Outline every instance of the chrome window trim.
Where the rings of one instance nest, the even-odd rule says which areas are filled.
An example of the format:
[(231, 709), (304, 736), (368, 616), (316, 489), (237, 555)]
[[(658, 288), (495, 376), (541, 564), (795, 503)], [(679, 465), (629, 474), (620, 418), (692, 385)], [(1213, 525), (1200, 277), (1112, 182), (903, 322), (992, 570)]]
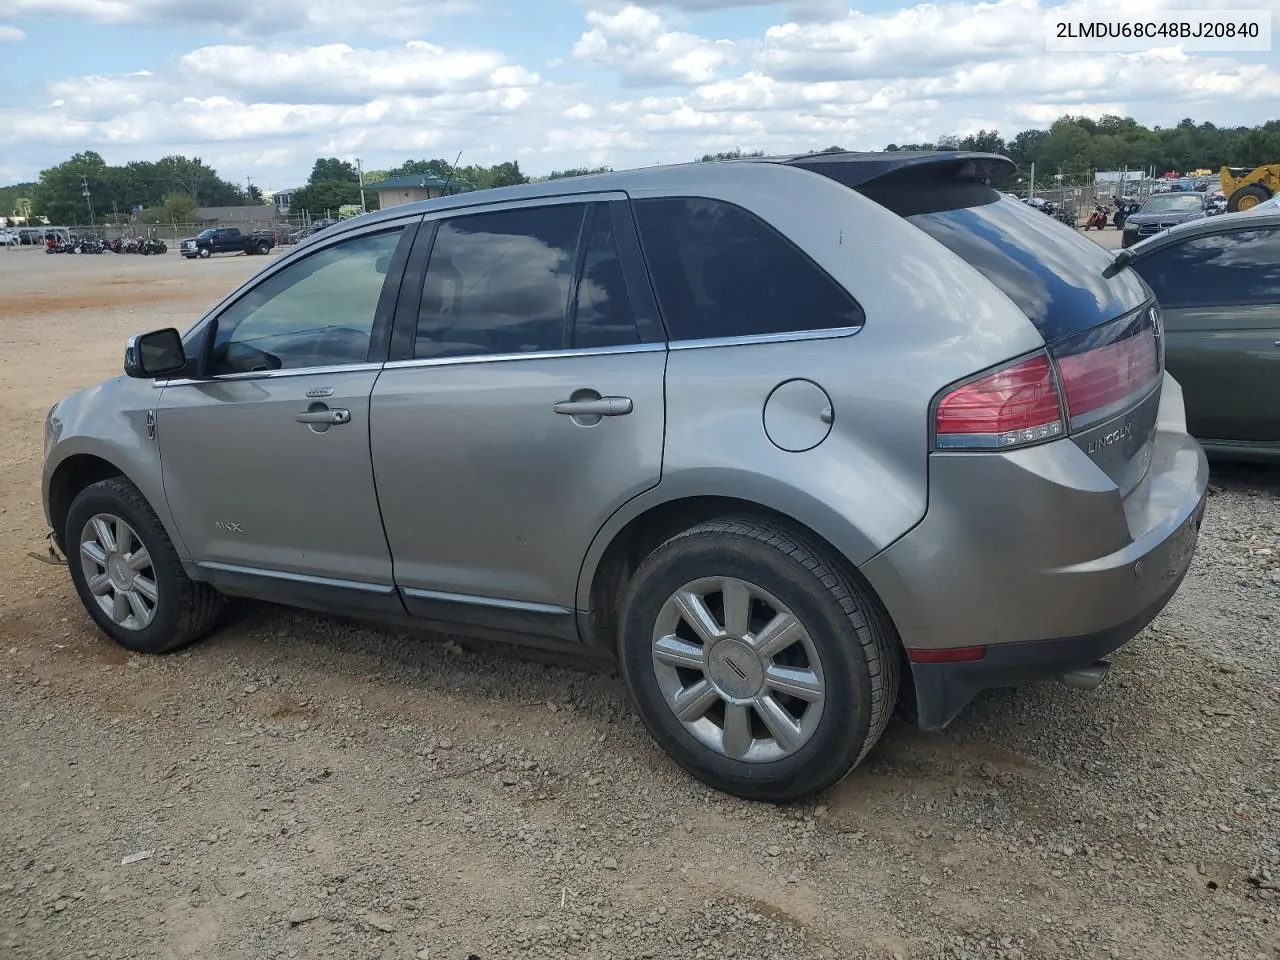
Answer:
[(854, 326), (779, 333), (733, 336), (677, 341), (671, 341), (668, 346), (672, 350), (690, 350), (750, 344), (777, 343), (840, 338), (852, 336), (864, 329), (865, 324)]
[(666, 343), (647, 343), (614, 346), (610, 347), (567, 349), (516, 353), (499, 353), (400, 360), (387, 362), (384, 369), (398, 369), (512, 361), (538, 359), (554, 359), (624, 354), (663, 352), (668, 348)]
[(153, 378), (152, 387), (157, 388), (252, 380), (292, 377), (308, 375), (329, 375), (347, 372), (365, 372), (381, 370), (384, 365), (380, 362), (366, 362), (357, 363), (296, 368), (287, 368), (278, 370), (254, 371), (220, 375), (202, 379), (180, 378), (166, 380)]
[(666, 350), (688, 350), (759, 344), (796, 342), (851, 337), (863, 330), (865, 325), (851, 327), (829, 328), (773, 334), (762, 334), (657, 343), (630, 344), (608, 347), (486, 354), (400, 360), (384, 363), (361, 363), (228, 374), (201, 380), (190, 379), (152, 380), (153, 388), (233, 381), (354, 372), (516, 361), (538, 359), (560, 359), (621, 354), (660, 352)]

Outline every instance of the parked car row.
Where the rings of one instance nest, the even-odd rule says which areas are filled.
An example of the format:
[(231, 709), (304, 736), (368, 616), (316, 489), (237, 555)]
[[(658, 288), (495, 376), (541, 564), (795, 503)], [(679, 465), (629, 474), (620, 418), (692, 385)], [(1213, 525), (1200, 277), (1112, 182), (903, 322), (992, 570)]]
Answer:
[(1278, 452), (1276, 372), (1280, 290), (1280, 216), (1189, 222), (1115, 253), (994, 189), (1015, 167), (1003, 156), (951, 151), (910, 154), (826, 154), (661, 167), (503, 188), (409, 204), (342, 222), (274, 259), (185, 330), (159, 329), (128, 341), (123, 376), (64, 398), (48, 413), (43, 496), (49, 527), (90, 618), (127, 649), (161, 654), (214, 630), (226, 595), (615, 659), (641, 719), (669, 756), (705, 784), (744, 797), (778, 802), (812, 795), (844, 777), (868, 755), (898, 704), (925, 730), (945, 727), (980, 689), (1049, 680), (1092, 689), (1108, 674), (1108, 654), (1129, 641), (1167, 605), (1190, 566), (1204, 512), (1210, 450), (1258, 456)]

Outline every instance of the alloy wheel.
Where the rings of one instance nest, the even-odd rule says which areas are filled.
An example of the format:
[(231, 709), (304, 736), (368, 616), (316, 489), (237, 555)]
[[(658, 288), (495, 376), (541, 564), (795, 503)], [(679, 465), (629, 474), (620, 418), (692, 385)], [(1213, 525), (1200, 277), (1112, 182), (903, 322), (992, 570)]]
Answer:
[(666, 601), (658, 615), (652, 637), (652, 659), (659, 688), (667, 704), (684, 728), (705, 746), (730, 759), (748, 762), (771, 762), (794, 754), (812, 737), (820, 721), (825, 699), (825, 682), (820, 658), (811, 636), (795, 614), (762, 587), (738, 578), (705, 578), (685, 584)]
[(81, 533), (79, 551), (82, 568), (89, 591), (105, 614), (119, 627), (130, 630), (142, 630), (151, 624), (155, 617), (158, 601), (158, 586), (152, 559), (147, 549), (131, 526), (118, 516), (102, 513), (94, 516), (86, 523)]

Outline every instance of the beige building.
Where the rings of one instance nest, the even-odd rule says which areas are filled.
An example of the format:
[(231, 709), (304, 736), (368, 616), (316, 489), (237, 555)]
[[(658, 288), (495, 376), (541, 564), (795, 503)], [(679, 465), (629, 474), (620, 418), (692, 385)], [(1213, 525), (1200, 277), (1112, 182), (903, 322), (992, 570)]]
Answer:
[(392, 206), (436, 198), (444, 195), (470, 191), (474, 189), (470, 184), (457, 180), (450, 181), (428, 174), (393, 175), (381, 181), (366, 185), (366, 190), (373, 189), (378, 195), (380, 208), (385, 209)]

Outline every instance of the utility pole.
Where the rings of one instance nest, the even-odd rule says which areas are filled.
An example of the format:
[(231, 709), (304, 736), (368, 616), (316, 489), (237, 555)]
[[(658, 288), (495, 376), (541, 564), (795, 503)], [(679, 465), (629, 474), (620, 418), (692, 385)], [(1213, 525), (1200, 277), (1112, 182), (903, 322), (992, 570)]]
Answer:
[(94, 219), (92, 206), (90, 192), (87, 180), (87, 176), (82, 175), (82, 194), (85, 198), (88, 209), (91, 228), (94, 224)]
[(356, 158), (355, 162), (357, 167), (360, 189), (360, 205), (362, 214), (366, 212), (364, 183), (362, 167), (360, 158)]
[(250, 176), (246, 176), (246, 180), (247, 188), (246, 197), (249, 202), (252, 203), (252, 196), (253, 184)]

